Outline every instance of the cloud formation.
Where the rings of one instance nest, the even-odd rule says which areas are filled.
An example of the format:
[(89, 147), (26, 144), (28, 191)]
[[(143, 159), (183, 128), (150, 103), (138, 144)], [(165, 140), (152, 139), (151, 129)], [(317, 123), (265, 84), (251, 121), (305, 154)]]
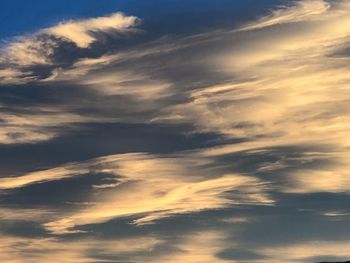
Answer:
[[(342, 175), (348, 159), (347, 140), (349, 113), (346, 106), (349, 100), (346, 90), (348, 79), (348, 55), (342, 54), (350, 34), (350, 29), (346, 23), (350, 18), (348, 10), (348, 1), (301, 1), (290, 7), (275, 11), (271, 18), (263, 18), (249, 28), (244, 27), (237, 31), (227, 33), (224, 37), (221, 36), (211, 42), (223, 47), (220, 51), (208, 54), (207, 67), (214, 65), (227, 76), (234, 76), (233, 80), (218, 84), (196, 89), (190, 92), (190, 101), (183, 104), (171, 106), (164, 110), (163, 116), (157, 117), (156, 122), (195, 123), (199, 131), (217, 132), (234, 138), (238, 137), (253, 140), (250, 144), (260, 147), (278, 147), (284, 145), (305, 145), (316, 146), (327, 145), (328, 157), (323, 159), (333, 160), (335, 151), (342, 152), (337, 155), (338, 163), (330, 166), (324, 171), (290, 171), (291, 178), (304, 182), (305, 189), (299, 185), (295, 188), (313, 191), (344, 191), (347, 186), (340, 187)], [(255, 35), (248, 31), (252, 29), (256, 30)], [(318, 180), (314, 178), (319, 178), (319, 187), (315, 187)], [(272, 30), (271, 25), (276, 25)], [(234, 148), (240, 147), (234, 144)], [(336, 183), (340, 188), (334, 186)]]
[(120, 13), (114, 13), (109, 16), (77, 21), (76, 20), (64, 22), (50, 28), (42, 30), (43, 33), (51, 34), (61, 38), (63, 38), (75, 43), (78, 47), (82, 48), (86, 48), (90, 46), (96, 39), (93, 35), (94, 32), (113, 31), (121, 32), (126, 31), (135, 25), (137, 21), (137, 18), (132, 16), (126, 16)]
[(97, 40), (96, 34), (101, 32), (110, 33), (117, 32), (121, 33), (130, 31), (137, 24), (137, 18), (132, 16), (126, 16), (121, 13), (115, 13), (108, 16), (104, 17), (81, 20), (73, 20), (63, 22), (49, 28), (42, 29), (29, 36), (23, 36), (11, 42), (2, 49), (2, 53), (0, 58), (0, 62), (17, 66), (30, 66), (38, 64), (50, 64), (54, 63), (51, 59), (55, 52), (55, 50), (63, 43), (60, 41), (67, 41), (73, 43), (79, 48), (83, 49), (88, 48), (91, 44)]
[[(188, 155), (180, 156), (155, 156), (144, 154), (126, 154), (104, 157), (84, 163), (73, 164), (48, 170), (36, 172), (22, 176), (0, 179), (0, 188), (6, 190), (23, 187), (29, 184), (36, 184), (92, 173), (107, 173), (115, 176), (115, 180), (94, 187), (95, 191), (99, 192), (98, 198), (89, 205), (66, 215), (57, 215), (64, 218), (44, 224), (47, 230), (60, 234), (64, 234), (72, 230), (75, 226), (105, 222), (114, 218), (137, 216), (133, 223), (140, 225), (150, 223), (161, 218), (184, 213), (190, 213), (203, 210), (223, 208), (233, 205), (251, 204), (268, 205), (273, 202), (264, 191), (267, 186), (257, 178), (235, 174), (220, 174), (214, 163), (209, 159), (198, 159), (194, 156)], [(224, 193), (234, 191), (231, 195)]]
[(294, 23), (311, 20), (318, 19), (323, 19), (322, 15), (324, 15), (331, 6), (329, 2), (322, 0), (305, 0), (303, 1), (296, 1), (294, 5), (273, 11), (269, 16), (260, 18), (259, 21), (249, 24), (239, 29), (240, 30), (253, 30), (260, 29), (271, 26), (283, 24)]
[[(58, 263), (63, 261), (71, 263), (81, 262), (82, 263), (101, 261), (100, 258), (107, 257), (113, 255), (117, 256), (118, 255), (121, 260), (133, 256), (134, 259), (138, 260), (141, 258), (136, 254), (143, 252), (152, 251), (156, 246), (162, 242), (153, 237), (140, 237), (132, 239), (114, 240), (102, 241), (104, 240), (81, 239), (77, 241), (64, 241), (57, 238), (48, 237), (46, 238), (25, 238), (5, 235), (1, 237), (1, 244), (0, 249), (1, 253), (0, 258), (3, 262), (16, 263), (25, 261), (30, 263), (33, 262), (43, 263), (48, 261)], [(99, 248), (103, 245), (104, 251), (99, 253)]]
[[(85, 141), (77, 143), (79, 158), (68, 163), (62, 158), (56, 163), (39, 162), (40, 166), (11, 174), (3, 172), (0, 181), (0, 202), (7, 205), (0, 209), (0, 220), (35, 224), (44, 234), (39, 238), (31, 240), (4, 233), (3, 260), (21, 261), (29, 253), (37, 263), (48, 261), (46, 251), (63, 260), (68, 259), (72, 262), (121, 261), (150, 262), (241, 262), (239, 256), (250, 262), (268, 262), (273, 261), (294, 262), (335, 255), (347, 256), (347, 243), (324, 241), (332, 235), (326, 232), (298, 237), (289, 232), (283, 237), (284, 245), (276, 246), (274, 237), (286, 230), (280, 224), (286, 220), (295, 221), (295, 229), (309, 230), (308, 217), (325, 229), (332, 220), (341, 220), (349, 215), (345, 202), (349, 195), (349, 94), (348, 89), (349, 73), (350, 1), (306, 0), (291, 2), (249, 23), (237, 23), (235, 27), (185, 35), (169, 35), (154, 39), (135, 34), (130, 42), (124, 40), (125, 33), (137, 31), (138, 18), (117, 13), (104, 17), (64, 22), (15, 39), (1, 50), (0, 67), (0, 144), (2, 151), (18, 153), (44, 143), (42, 149), (54, 143), (66, 150), (57, 154), (58, 159), (70, 147), (68, 135), (80, 136), (83, 131), (97, 133), (93, 128), (97, 123), (106, 131), (113, 125), (119, 125), (108, 134), (123, 146), (121, 151), (115, 144), (97, 145), (100, 134), (93, 134), (88, 142), (98, 146), (90, 148), (83, 147)], [(179, 151), (156, 142), (142, 138), (144, 126), (151, 127), (156, 131), (161, 127), (174, 130), (175, 134), (196, 139), (205, 135), (211, 146), (201, 147), (199, 143), (190, 144), (187, 151)], [(99, 237), (114, 228), (103, 229), (109, 224), (121, 225), (126, 229), (119, 238), (108, 242)], [(123, 141), (125, 135), (117, 130), (124, 125), (135, 125), (140, 131), (129, 140)], [(281, 231), (271, 231), (271, 240), (258, 240), (272, 226)], [(51, 195), (50, 189), (66, 193), (55, 200)], [(141, 140), (152, 146), (140, 151)], [(24, 242), (30, 247), (13, 251)], [(79, 244), (68, 240), (73, 236), (79, 239)], [(43, 193), (48, 203), (40, 203)], [(75, 195), (69, 193), (68, 186), (74, 189)], [(249, 236), (250, 231), (257, 231), (253, 238)], [(323, 208), (318, 204), (327, 199)], [(93, 250), (102, 246), (104, 251)]]
[(348, 248), (349, 250), (349, 242), (329, 242), (326, 241), (322, 242), (307, 242), (288, 246), (282, 247), (277, 247), (261, 250), (264, 255), (272, 260), (280, 260), (284, 262), (309, 261), (325, 258), (335, 255), (340, 259), (346, 260), (349, 255)]

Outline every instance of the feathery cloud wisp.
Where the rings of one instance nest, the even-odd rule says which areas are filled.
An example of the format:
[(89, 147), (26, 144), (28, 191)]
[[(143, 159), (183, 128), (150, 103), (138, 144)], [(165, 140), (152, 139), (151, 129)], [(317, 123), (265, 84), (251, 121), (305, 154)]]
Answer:
[(136, 17), (130, 16), (126, 16), (121, 13), (114, 13), (114, 14), (104, 17), (80, 20), (75, 20), (67, 21), (51, 27), (40, 30), (31, 35), (19, 37), (19, 38), (11, 42), (1, 50), (0, 63), (9, 64), (15, 67), (26, 67), (41, 64), (52, 64), (51, 56), (53, 56), (56, 48), (60, 46), (60, 41), (65, 41), (73, 43), (79, 48), (88, 48), (97, 38), (96, 33), (101, 32), (111, 33), (116, 32), (126, 32), (131, 31), (136, 24), (138, 20)]
[[(94, 187), (95, 191), (99, 191), (98, 198), (89, 205), (75, 211), (60, 215), (45, 224), (46, 229), (58, 234), (74, 232), (73, 228), (80, 225), (92, 224), (105, 222), (114, 218), (136, 216), (134, 223), (138, 225), (146, 224), (162, 218), (177, 214), (190, 213), (211, 209), (215, 209), (244, 204), (269, 205), (273, 202), (265, 192), (266, 185), (257, 178), (235, 174), (222, 174), (211, 159), (197, 158), (196, 155), (187, 154), (175, 156), (155, 156), (144, 154), (123, 154), (104, 157), (84, 163), (73, 164), (44, 171), (35, 172), (22, 176), (0, 179), (0, 186), (3, 190), (24, 187), (29, 184), (35, 184), (63, 179), (76, 176), (83, 176), (91, 171), (95, 173), (107, 173), (115, 176), (115, 180), (110, 187)], [(232, 190), (232, 194), (224, 194)]]

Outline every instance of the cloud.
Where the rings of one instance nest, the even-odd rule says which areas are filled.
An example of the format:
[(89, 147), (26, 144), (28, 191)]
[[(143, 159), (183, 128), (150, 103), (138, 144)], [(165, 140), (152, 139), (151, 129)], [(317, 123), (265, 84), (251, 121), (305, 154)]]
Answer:
[(293, 6), (286, 7), (272, 11), (271, 15), (261, 18), (257, 21), (242, 27), (238, 30), (253, 30), (260, 29), (271, 26), (276, 25), (290, 23), (294, 23), (311, 20), (318, 19), (323, 19), (323, 15), (330, 9), (331, 5), (329, 2), (322, 0), (305, 0), (303, 1), (295, 1), (295, 5)]
[[(146, 72), (140, 72), (139, 70), (130, 68), (123, 69), (119, 68), (117, 70), (113, 68), (113, 64), (118, 64), (119, 60), (122, 60), (121, 55), (111, 56), (105, 56), (95, 59), (82, 59), (73, 64), (69, 69), (63, 70), (58, 69), (48, 78), (43, 81), (50, 81), (48, 82), (61, 81), (68, 81), (77, 85), (81, 85), (95, 90), (104, 95), (120, 95), (129, 96), (144, 103), (148, 100), (154, 101), (171, 95), (170, 86), (172, 85), (161, 80), (152, 79)], [(132, 59), (131, 53), (128, 59)], [(123, 54), (127, 56), (129, 54)]]
[[(45, 37), (39, 36), (35, 36), (30, 37), (22, 36), (2, 48), (0, 60), (1, 64), (2, 64), (14, 67), (10, 70), (16, 70), (16, 68), (32, 66), (33, 65), (47, 64), (51, 64), (50, 58), (53, 54), (54, 50), (57, 46), (57, 43), (53, 39)], [(28, 71), (25, 73), (29, 73)]]
[[(348, 194), (349, 146), (348, 134), (350, 117), (348, 84), (349, 80), (349, 55), (346, 48), (350, 33), (349, 1), (310, 1), (296, 1), (294, 5), (276, 9), (272, 14), (235, 29), (223, 30), (184, 37), (174, 36), (131, 46), (120, 50), (107, 45), (100, 50), (103, 41), (99, 34), (132, 31), (138, 19), (118, 14), (107, 17), (64, 22), (54, 27), (40, 30), (32, 36), (23, 36), (5, 46), (0, 72), (1, 90), (0, 104), (1, 110), (0, 143), (5, 144), (35, 143), (63, 136), (74, 128), (79, 133), (84, 125), (89, 128), (96, 124), (132, 124), (174, 127), (174, 132), (183, 133), (176, 128), (186, 126), (188, 134), (211, 133), (221, 140), (213, 147), (166, 154), (129, 152), (135, 149), (128, 145), (122, 147), (126, 154), (114, 154), (90, 160), (51, 167), (44, 165), (21, 175), (15, 174), (0, 178), (0, 191), (6, 202), (6, 194), (42, 184), (95, 174), (108, 174), (108, 180), (88, 182), (88, 194), (82, 196), (82, 202), (76, 202), (67, 195), (61, 198), (70, 209), (32, 208), (28, 210), (12, 207), (0, 211), (5, 220), (25, 219), (39, 223), (50, 236), (60, 235), (61, 239), (71, 234), (83, 235), (85, 227), (101, 225), (115, 219), (128, 221), (139, 231), (185, 214), (195, 214), (218, 210), (274, 205), (280, 209), (275, 213), (284, 213), (285, 204), (275, 203), (268, 193), (284, 198), (309, 197), (319, 193)], [(198, 231), (184, 237), (171, 253), (171, 260), (156, 256), (147, 258), (150, 262), (220, 262), (216, 256), (225, 245), (222, 241), (223, 233)], [(303, 243), (274, 248), (256, 246), (253, 252), (276, 261), (293, 262), (312, 257), (332, 255), (338, 250), (344, 255), (347, 243), (318, 242), (325, 252), (319, 253), (314, 243)], [(64, 243), (68, 250), (59, 246), (56, 237), (42, 242), (53, 247), (42, 247), (56, 255), (58, 246), (62, 258), (71, 258), (75, 262), (89, 262), (95, 259), (84, 253), (92, 247), (108, 245), (101, 240), (82, 242), (82, 246)], [(220, 223), (233, 227), (237, 225), (251, 225), (261, 218), (226, 216)], [(164, 245), (161, 240), (152, 238), (133, 244), (145, 247), (135, 249), (144, 255), (158, 245)], [(75, 56), (61, 62), (56, 59), (66, 44), (73, 48)], [(117, 152), (113, 145), (108, 145), (108, 154)], [(10, 240), (8, 244), (17, 248), (19, 243)], [(6, 246), (3, 257), (11, 254)], [(141, 257), (126, 255), (127, 260)], [(99, 149), (91, 157), (102, 153)]]
[[(220, 83), (196, 88), (188, 92), (190, 99), (184, 103), (170, 106), (164, 109), (153, 121), (157, 123), (192, 123), (200, 132), (216, 132), (232, 138), (244, 138), (250, 141), (236, 145), (219, 147), (211, 150), (226, 153), (240, 149), (259, 149), (291, 145), (300, 146), (306, 145), (315, 146), (327, 145), (324, 161), (334, 161), (334, 151), (340, 151), (336, 158), (338, 163), (312, 170), (292, 169), (289, 174), (290, 181), (297, 180), (292, 191), (307, 192), (341, 192), (347, 190), (346, 173), (348, 166), (348, 126), (350, 116), (347, 105), (350, 99), (346, 90), (348, 84), (349, 58), (345, 48), (350, 35), (349, 19), (348, 1), (298, 1), (295, 5), (273, 12), (272, 16), (251, 24), (249, 28), (243, 26), (236, 31), (226, 32), (219, 36), (212, 35), (210, 45), (219, 47), (213, 52), (208, 52), (205, 64), (226, 76), (226, 80)], [(287, 169), (286, 164), (277, 169)], [(250, 30), (255, 29), (254, 34)]]
[(34, 172), (22, 176), (16, 177), (10, 177), (0, 178), (0, 188), (1, 190), (18, 188), (23, 187), (30, 184), (47, 182), (50, 181), (58, 180), (77, 175), (86, 173), (89, 171), (85, 169), (79, 170), (75, 173), (74, 170), (70, 170), (69, 166), (65, 167), (54, 168), (49, 170)]
[(90, 48), (88, 47), (98, 39), (96, 33), (102, 32), (109, 33), (117, 32), (121, 33), (126, 32), (130, 32), (137, 23), (138, 19), (132, 16), (126, 16), (121, 13), (115, 13), (108, 16), (88, 19), (66, 21), (51, 27), (39, 30), (31, 35), (19, 37), (6, 45), (1, 51), (0, 63), (7, 64), (16, 67), (25, 67), (42, 64), (46, 65), (54, 63), (52, 58), (57, 49), (62, 45), (62, 41), (73, 43), (79, 48), (83, 49)]
[[(201, 153), (228, 154), (245, 150), (253, 150), (290, 145), (328, 145), (328, 159), (333, 160), (333, 149), (342, 149), (346, 153), (349, 115), (348, 105), (349, 97), (345, 87), (348, 80), (348, 57), (340, 55), (350, 34), (346, 21), (350, 21), (350, 13), (345, 8), (347, 1), (302, 1), (274, 12), (269, 18), (263, 18), (252, 24), (253, 34), (243, 26), (238, 30), (228, 30), (220, 33), (214, 32), (176, 39), (171, 45), (167, 39), (133, 47), (122, 52), (106, 54), (92, 58), (80, 57), (72, 61), (69, 67), (55, 66), (48, 76), (36, 82), (44, 89), (66, 86), (71, 90), (79, 89), (80, 97), (64, 97), (54, 106), (42, 105), (37, 108), (31, 106), (37, 115), (21, 111), (22, 105), (9, 109), (18, 113), (1, 113), (3, 125), (0, 132), (0, 141), (6, 144), (35, 142), (52, 139), (83, 123), (132, 123), (192, 125), (195, 133), (215, 133), (231, 138), (242, 138), (245, 142), (206, 150)], [(305, 192), (328, 191), (344, 191), (346, 187), (339, 186), (340, 180), (346, 185), (345, 172), (347, 168), (345, 154), (338, 154), (341, 164), (330, 166), (322, 170), (293, 169), (286, 177), (287, 185), (280, 185), (281, 191)], [(76, 43), (81, 49), (95, 42), (93, 31), (109, 31), (112, 27), (117, 30), (128, 29), (137, 23), (137, 19), (117, 14), (109, 17), (65, 22), (55, 27), (39, 30)], [(174, 68), (180, 71), (186, 64), (175, 58), (185, 55), (189, 56), (190, 65), (201, 74), (215, 68), (216, 76), (211, 85), (205, 86), (191, 81), (182, 87), (171, 74)], [(2, 70), (4, 84), (34, 78), (18, 68)], [(260, 165), (259, 172), (264, 173), (289, 167), (278, 159), (273, 166)], [(43, 47), (31, 38), (21, 49), (29, 49), (27, 45), (35, 47), (30, 50), (39, 50)], [(59, 43), (50, 37), (46, 45), (55, 47)], [(337, 180), (328, 179), (336, 174)], [(200, 63), (204, 64), (203, 68), (198, 68)], [(43, 52), (45, 59), (50, 56)], [(82, 38), (75, 37), (77, 32)], [(203, 59), (199, 53), (205, 54)], [(21, 44), (14, 41), (13, 45)]]
[(284, 190), (285, 192), (294, 193), (315, 193), (320, 192), (343, 193), (349, 193), (350, 186), (350, 182), (348, 176), (348, 166), (346, 165), (342, 168), (341, 166), (329, 167), (325, 168), (321, 170), (316, 169), (314, 170), (298, 170), (291, 172), (289, 180), (291, 181), (291, 185), (286, 187)]
[[(105, 222), (114, 218), (134, 216), (139, 217), (133, 222), (138, 225), (146, 224), (162, 218), (184, 213), (192, 213), (210, 209), (216, 209), (238, 204), (257, 204), (268, 205), (272, 202), (264, 193), (264, 184), (255, 178), (232, 174), (220, 174), (213, 178), (206, 178), (202, 165), (210, 160), (199, 160), (191, 158), (191, 156), (159, 157), (140, 154), (127, 154), (123, 155), (105, 157), (101, 163), (104, 172), (112, 172), (119, 175), (122, 183), (101, 197), (95, 205), (66, 216), (62, 219), (45, 224), (46, 229), (58, 234), (68, 232), (75, 226)], [(229, 200), (229, 194), (226, 198), (224, 193), (233, 190), (237, 193)], [(189, 171), (196, 167), (194, 171)]]
[(109, 16), (89, 19), (77, 21), (78, 20), (64, 22), (57, 25), (53, 27), (47, 29), (43, 29), (42, 32), (54, 35), (58, 37), (63, 38), (75, 43), (78, 47), (82, 48), (86, 48), (90, 46), (96, 39), (93, 34), (94, 32), (113, 31), (117, 31), (121, 32), (126, 31), (135, 25), (137, 21), (137, 18), (132, 16), (126, 16), (121, 13), (114, 13)]
[(2, 262), (17, 263), (24, 261), (30, 263), (43, 263), (49, 261), (55, 263), (63, 262), (76, 263), (86, 263), (103, 261), (103, 257), (113, 256), (122, 260), (132, 257), (137, 260), (141, 258), (137, 255), (141, 253), (148, 253), (153, 250), (156, 246), (163, 242), (151, 236), (147, 237), (128, 238), (111, 240), (87, 239), (81, 239), (72, 241), (49, 237), (43, 238), (30, 238), (18, 237), (6, 235), (2, 235), (0, 239), (1, 243), (0, 250), (0, 259)]
[[(13, 113), (4, 111), (5, 112), (0, 113), (0, 118), (2, 126), (0, 129), (0, 144), (34, 143), (49, 140), (56, 137), (60, 134), (59, 127), (70, 124), (74, 126), (75, 123), (81, 123), (94, 121), (99, 122), (95, 118), (87, 116), (82, 116), (78, 114), (67, 113), (63, 110), (52, 108), (43, 108), (41, 107), (37, 108), (33, 107), (28, 111), (22, 106), (22, 112), (17, 112)], [(34, 115), (32, 112), (36, 110)]]
[[(72, 213), (57, 215), (58, 219), (44, 224), (47, 230), (57, 234), (63, 234), (76, 231), (72, 228), (81, 225), (102, 223), (115, 218), (136, 216), (134, 223), (138, 225), (151, 223), (162, 218), (178, 214), (199, 212), (203, 210), (216, 209), (237, 205), (247, 204), (254, 205), (270, 205), (273, 201), (264, 193), (267, 186), (257, 178), (235, 174), (222, 174), (212, 160), (202, 158), (198, 159), (190, 154), (169, 156), (157, 156), (145, 154), (134, 154), (111, 155), (83, 163), (71, 164), (53, 169), (35, 172), (21, 176), (0, 179), (0, 188), (7, 190), (25, 186), (29, 184), (35, 184), (55, 180), (61, 180), (68, 177), (80, 176), (91, 172), (98, 173), (106, 173), (115, 175), (115, 183), (111, 180), (109, 187), (93, 187), (90, 191), (100, 191), (97, 199), (91, 201), (91, 205), (84, 206)], [(225, 193), (232, 190), (232, 194)]]
[(289, 263), (290, 262), (311, 261), (316, 258), (332, 258), (336, 260), (342, 257), (344, 261), (349, 255), (349, 245), (350, 245), (348, 241), (340, 242), (342, 241), (315, 241), (311, 242), (305, 242), (278, 247), (273, 247), (269, 248), (261, 249), (260, 253), (265, 256), (272, 261), (281, 261)]
[(327, 217), (334, 218), (339, 218), (349, 216), (349, 213), (342, 211), (327, 211), (329, 212), (324, 212), (323, 215)]
[(177, 249), (173, 252), (169, 252), (166, 256), (160, 256), (151, 258), (149, 262), (153, 263), (157, 263), (166, 261), (170, 263), (183, 262), (203, 263), (220, 262), (228, 262), (227, 260), (221, 259), (215, 256), (220, 252), (222, 248), (226, 246), (225, 241), (225, 234), (218, 231), (198, 231), (190, 234), (184, 237), (181, 243), (176, 246)]
[[(346, 37), (350, 32), (344, 21), (349, 20), (349, 13), (343, 10), (347, 2), (339, 1), (331, 4), (324, 1), (301, 1), (273, 13), (272, 17), (259, 20), (259, 26), (255, 26), (257, 33), (253, 35), (245, 30), (227, 31), (222, 34), (209, 33), (176, 40), (172, 45), (166, 41), (156, 41), (147, 47), (140, 46), (121, 53), (93, 58), (81, 58), (73, 62), (69, 68), (56, 67), (49, 76), (41, 81), (45, 85), (59, 85), (63, 82), (67, 84), (92, 89), (102, 96), (115, 96), (116, 101), (129, 99), (135, 108), (125, 107), (110, 121), (185, 124), (195, 124), (197, 132), (214, 132), (233, 137), (275, 137), (276, 141), (286, 140), (298, 143), (311, 137), (316, 140), (325, 136), (329, 129), (335, 129), (338, 134), (342, 128), (335, 113), (334, 105), (345, 107), (346, 102), (344, 89), (338, 86), (338, 81), (347, 82), (347, 67), (344, 59), (331, 56), (343, 47)], [(217, 81), (230, 75), (231, 81), (203, 87), (194, 84), (195, 89), (186, 90), (179, 87), (169, 75), (174, 65), (171, 61), (182, 52), (191, 51), (193, 67), (197, 67), (200, 62), (204, 62), (206, 68), (218, 68)], [(108, 30), (115, 23), (128, 24), (127, 29), (134, 24), (137, 19), (116, 14), (108, 17), (61, 23), (57, 28), (74, 25), (84, 37), (92, 30)], [(156, 65), (165, 59), (170, 62), (160, 69), (155, 66), (153, 72), (150, 66)], [(207, 49), (211, 46), (223, 47), (217, 53)], [(324, 120), (319, 117), (328, 115), (329, 128), (324, 126)], [(199, 59), (195, 49), (202, 51), (207, 56)], [(269, 24), (275, 24), (280, 32), (266, 28)], [(104, 110), (101, 105), (93, 108), (94, 113)], [(293, 27), (294, 21), (299, 21), (303, 26)], [(16, 81), (15, 77), (6, 77), (5, 81)], [(83, 123), (82, 110), (76, 108)], [(18, 71), (11, 71), (12, 76), (20, 76)], [(184, 63), (180, 62), (176, 64), (180, 69)], [(166, 44), (173, 48), (162, 49)], [(329, 96), (336, 89), (336, 95)], [(300, 122), (305, 126), (301, 131)], [(52, 138), (55, 136), (49, 135), (43, 137)], [(56, 32), (54, 27), (48, 31)], [(317, 19), (308, 19), (316, 15)], [(344, 111), (343, 118), (348, 118)], [(79, 103), (83, 109), (85, 105)], [(306, 135), (300, 137), (301, 132)]]
[[(25, 261), (29, 263), (35, 262), (42, 263), (49, 261), (55, 263), (65, 262), (74, 263), (79, 262), (83, 263), (100, 262), (137, 262), (160, 263), (165, 261), (170, 262), (187, 262), (200, 263), (221, 262), (228, 262), (215, 256), (225, 245), (225, 234), (219, 231), (203, 231), (196, 231), (181, 237), (175, 242), (152, 235), (139, 236), (128, 238), (116, 238), (105, 240), (98, 238), (77, 238), (73, 240), (54, 237), (39, 237), (31, 238), (11, 236), (3, 233), (0, 239), (1, 243), (0, 250), (0, 260), (5, 262), (16, 263)], [(162, 252), (156, 252), (160, 248), (166, 249)]]
[[(4, 95), (0, 99), (0, 106), (4, 100), (3, 110), (0, 114), (0, 119), (3, 125), (0, 131), (0, 143), (5, 144), (34, 143), (42, 141), (47, 141), (62, 135), (65, 131), (74, 129), (83, 123), (132, 123), (145, 122), (162, 104), (161, 100), (167, 100), (174, 92), (170, 90), (171, 84), (150, 74), (147, 65), (138, 68), (134, 66), (121, 66), (120, 64), (134, 60), (140, 60), (150, 54), (167, 52), (167, 48), (155, 47), (145, 47), (107, 55), (103, 53), (81, 53), (78, 49), (88, 49), (93, 42), (103, 45), (102, 41), (96, 33), (131, 32), (139, 19), (135, 17), (126, 16), (120, 13), (105, 17), (65, 22), (55, 26), (37, 31), (31, 36), (22, 36), (7, 44), (2, 50), (0, 61), (0, 82)], [(47, 99), (56, 103), (44, 103), (39, 96), (37, 100), (23, 90), (41, 90), (40, 94), (48, 94)], [(69, 61), (63, 63), (59, 61), (64, 55), (64, 51), (68, 42), (77, 44), (77, 48), (73, 48), (73, 54), (67, 55)], [(21, 104), (29, 99), (31, 104), (27, 107)], [(78, 98), (73, 96), (76, 90), (80, 93)], [(104, 48), (108, 51), (108, 45)]]
[(22, 71), (14, 69), (9, 68), (7, 69), (0, 69), (0, 83), (5, 84), (3, 85), (12, 84), (20, 84), (25, 83), (31, 80), (30, 73), (28, 75), (30, 76), (26, 76)]
[[(198, 87), (193, 91), (189, 91), (191, 100), (185, 104), (171, 105), (155, 118), (155, 122), (195, 123), (198, 129), (204, 131), (214, 131), (233, 136), (241, 137), (264, 136), (275, 136), (277, 141), (282, 135), (290, 140), (298, 140), (302, 131), (306, 140), (320, 134), (328, 128), (320, 126), (326, 122), (320, 117), (328, 115), (329, 129), (342, 129), (336, 111), (346, 100), (343, 87), (338, 84), (348, 81), (346, 58), (336, 57), (332, 55), (342, 49), (350, 32), (343, 22), (349, 20), (349, 13), (343, 10), (342, 5), (338, 4), (326, 12), (318, 15), (323, 19), (312, 21), (302, 21), (303, 26), (293, 26), (291, 22), (295, 18), (278, 25), (277, 29), (261, 30), (255, 34), (247, 32), (229, 32), (215, 40), (215, 35), (210, 45), (217, 45), (223, 47), (219, 52), (208, 53), (207, 63), (208, 67), (216, 67), (218, 71), (222, 71), (227, 77), (231, 76), (232, 80), (206, 87)], [(317, 3), (327, 4), (323, 1), (306, 1), (299, 4), (308, 6)], [(290, 7), (285, 10), (292, 14), (299, 13), (299, 8)], [(346, 111), (341, 114), (344, 119), (348, 118)], [(299, 129), (301, 123), (305, 125), (303, 129)]]

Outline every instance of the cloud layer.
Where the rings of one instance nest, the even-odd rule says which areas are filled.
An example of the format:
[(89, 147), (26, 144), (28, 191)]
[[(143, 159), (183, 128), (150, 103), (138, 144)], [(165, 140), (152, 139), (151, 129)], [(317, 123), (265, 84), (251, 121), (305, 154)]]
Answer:
[[(108, 174), (112, 176), (104, 183), (91, 186), (91, 191), (96, 192), (97, 197), (89, 201), (91, 205), (83, 205), (78, 211), (56, 216), (64, 218), (43, 224), (48, 230), (58, 234), (63, 234), (71, 231), (74, 226), (99, 223), (120, 217), (138, 217), (133, 222), (138, 225), (150, 223), (161, 218), (184, 213), (190, 213), (204, 210), (221, 208), (232, 205), (252, 204), (261, 205), (268, 205), (273, 202), (267, 195), (264, 190), (267, 186), (256, 178), (234, 174), (222, 174), (210, 159), (197, 158), (190, 155), (168, 156), (153, 156), (145, 154), (125, 154), (104, 157), (84, 163), (75, 164), (43, 171), (34, 172), (26, 175), (0, 179), (0, 189), (7, 190), (23, 187), (32, 184), (37, 184), (64, 179), (68, 177), (87, 176), (92, 173), (103, 174)], [(225, 192), (234, 191), (231, 195), (225, 196)]]
[(152, 35), (138, 17), (116, 13), (103, 17), (66, 21), (8, 41), (0, 51), (0, 155), (2, 167), (0, 181), (0, 221), (5, 227), (1, 230), (0, 261), (13, 262), (46, 262), (54, 257), (57, 262), (267, 262), (276, 261), (291, 262), (347, 259), (350, 236), (343, 230), (348, 228), (349, 168), (349, 73), (350, 3), (346, 0), (306, 0), (302, 1), (284, 1), (278, 6), (271, 2), (250, 22), (243, 20), (226, 27), (182, 34)]

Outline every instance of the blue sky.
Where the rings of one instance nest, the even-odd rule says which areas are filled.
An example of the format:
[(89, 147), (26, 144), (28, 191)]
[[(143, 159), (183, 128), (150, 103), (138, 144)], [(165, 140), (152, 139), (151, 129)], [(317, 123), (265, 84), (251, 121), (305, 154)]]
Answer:
[[(162, 18), (170, 15), (180, 19), (175, 23), (181, 23), (181, 19), (188, 19), (192, 18), (192, 22), (198, 26), (203, 25), (217, 25), (220, 23), (235, 21), (239, 16), (242, 19), (247, 19), (262, 11), (262, 7), (268, 7), (273, 3), (277, 3), (282, 1), (270, 0), (255, 1), (253, 0), (238, 0), (234, 1), (226, 0), (217, 1), (205, 0), (191, 0), (187, 1), (167, 0), (152, 0), (148, 1), (140, 0), (132, 0), (128, 1), (116, 0), (77, 0), (73, 1), (67, 0), (60, 0), (44, 1), (36, 0), (32, 1), (20, 0), (5, 0), (0, 2), (0, 15), (1, 23), (0, 38), (6, 38), (34, 31), (39, 28), (51, 26), (64, 20), (71, 19), (79, 19), (100, 16), (119, 11), (132, 15), (157, 23), (159, 23)], [(173, 26), (173, 30), (181, 30), (181, 26)]]

